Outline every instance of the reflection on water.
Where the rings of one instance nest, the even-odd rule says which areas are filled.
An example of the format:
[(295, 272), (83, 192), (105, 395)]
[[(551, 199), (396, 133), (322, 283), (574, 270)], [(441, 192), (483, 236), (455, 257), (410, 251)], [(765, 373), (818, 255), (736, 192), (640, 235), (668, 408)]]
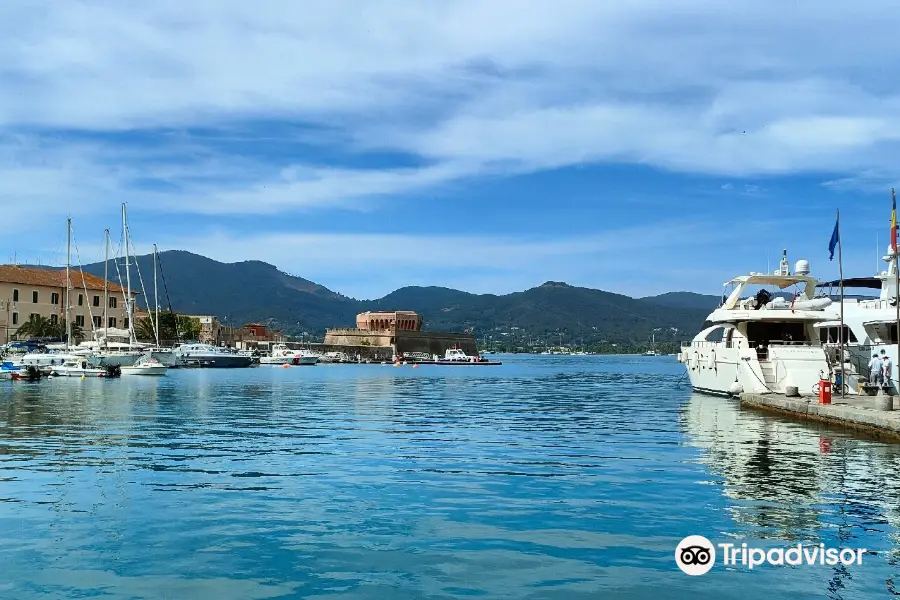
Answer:
[[(724, 494), (732, 501), (726, 510), (734, 522), (732, 529), (722, 531), (722, 535), (743, 538), (749, 536), (761, 540), (812, 543), (825, 541), (837, 546), (879, 550), (890, 565), (894, 567), (900, 521), (900, 445), (869, 441), (830, 426), (788, 420), (750, 409), (740, 409), (736, 401), (694, 394), (689, 400), (683, 418), (692, 443), (705, 451), (701, 460), (718, 478)], [(851, 577), (846, 568), (838, 567), (828, 590), (835, 596), (844, 585), (843, 579)], [(885, 588), (894, 591), (893, 577), (885, 579)]]
[[(84, 597), (135, 598), (250, 598), (332, 596), (347, 598), (454, 598), (474, 595), (493, 598), (742, 598), (774, 593), (852, 598), (886, 594), (898, 572), (887, 552), (897, 546), (898, 448), (740, 409), (728, 400), (691, 395), (682, 382), (683, 367), (667, 357), (509, 357), (502, 368), (418, 368), (375, 365), (221, 371), (173, 371), (166, 377), (0, 383), (0, 524), (7, 542), (0, 549), (6, 577), (0, 584), (0, 598)], [(798, 540), (868, 547), (881, 552), (862, 565), (841, 571), (823, 567), (717, 570), (701, 578), (686, 577), (675, 566), (672, 555), (677, 542), (689, 533), (781, 545)]]

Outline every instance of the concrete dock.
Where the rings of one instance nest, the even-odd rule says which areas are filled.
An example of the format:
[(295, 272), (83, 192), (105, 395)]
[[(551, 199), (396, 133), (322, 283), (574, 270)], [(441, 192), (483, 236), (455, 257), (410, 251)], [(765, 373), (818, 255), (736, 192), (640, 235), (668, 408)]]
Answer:
[[(858, 395), (832, 398), (832, 403), (824, 405), (818, 403), (818, 398), (814, 397), (789, 398), (781, 394), (770, 393), (766, 394), (744, 393), (740, 397), (741, 406), (755, 408), (766, 411), (839, 426), (864, 432), (896, 441), (900, 441), (900, 396), (889, 397)], [(891, 402), (894, 410), (880, 410), (879, 403)]]

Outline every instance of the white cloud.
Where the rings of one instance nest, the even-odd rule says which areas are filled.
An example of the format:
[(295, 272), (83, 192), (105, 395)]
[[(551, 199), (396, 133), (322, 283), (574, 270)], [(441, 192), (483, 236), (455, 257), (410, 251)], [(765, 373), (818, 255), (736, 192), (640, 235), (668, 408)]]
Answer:
[[(629, 162), (677, 171), (745, 175), (828, 171), (851, 178), (862, 169), (898, 169), (888, 159), (900, 146), (900, 58), (894, 39), (900, 7), (884, 0), (855, 5), (821, 2), (814, 13), (777, 2), (734, 2), (699, 0), (689, 5), (650, 0), (621, 3), (568, 0), (554, 3), (501, 0), (441, 3), (345, 1), (301, 6), (290, 2), (156, 2), (143, 5), (90, 2), (63, 4), (47, 1), (27, 5), (3, 4), (0, 15), (0, 131), (62, 130), (53, 142), (77, 155), (84, 147), (67, 138), (66, 130), (117, 131), (205, 126), (220, 130), (250, 119), (312, 123), (328, 128), (327, 143), (344, 143), (344, 149), (382, 148), (412, 152), (430, 160), (426, 166), (364, 170), (294, 161), (287, 173), (236, 151), (208, 146), (190, 153), (191, 134), (178, 141), (156, 139), (154, 153), (172, 151), (185, 159), (179, 169), (156, 158), (137, 165), (141, 150), (108, 157), (100, 145), (75, 164), (49, 161), (50, 181), (32, 189), (33, 196), (58, 199), (63, 192), (41, 186), (69, 187), (73, 176), (89, 182), (92, 198), (132, 191), (137, 174), (172, 182), (160, 206), (209, 214), (288, 211), (299, 207), (346, 206), (369, 196), (415, 192), (473, 175), (528, 172), (582, 163)], [(29, 173), (0, 154), (0, 170), (13, 180)], [(191, 169), (229, 177), (192, 180)]]

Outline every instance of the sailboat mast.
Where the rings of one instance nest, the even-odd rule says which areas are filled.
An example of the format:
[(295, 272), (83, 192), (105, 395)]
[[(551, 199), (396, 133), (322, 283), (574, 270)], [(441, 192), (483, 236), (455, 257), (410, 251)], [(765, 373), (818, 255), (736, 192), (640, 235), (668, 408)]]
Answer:
[(155, 314), (155, 321), (154, 328), (156, 340), (156, 346), (160, 347), (159, 318), (159, 302), (158, 295), (157, 272), (157, 245), (154, 243), (154, 292)]
[(70, 308), (70, 295), (71, 281), (70, 274), (71, 252), (71, 217), (67, 218), (67, 241), (66, 264), (66, 279), (65, 302), (66, 335), (65, 346), (67, 351), (69, 348), (71, 333)]
[(125, 262), (126, 280), (126, 317), (128, 321), (129, 339), (130, 345), (133, 345), (135, 341), (133, 333), (133, 326), (132, 303), (130, 278), (129, 248), (126, 209), (126, 204), (122, 202), (122, 216), (123, 238)]
[(109, 229), (105, 229), (105, 248), (104, 271), (104, 292), (102, 324), (104, 331), (104, 347), (108, 347), (107, 341), (108, 335), (108, 308), (109, 304), (108, 295), (108, 271), (109, 249)]

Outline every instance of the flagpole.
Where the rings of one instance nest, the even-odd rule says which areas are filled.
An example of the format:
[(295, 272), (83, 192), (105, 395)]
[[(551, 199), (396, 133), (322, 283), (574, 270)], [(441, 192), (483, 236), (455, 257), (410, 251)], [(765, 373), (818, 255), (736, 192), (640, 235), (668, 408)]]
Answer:
[[(895, 289), (897, 345), (897, 358), (894, 362), (900, 361), (900, 262), (898, 262), (898, 255), (896, 221), (896, 198), (894, 188), (891, 189), (892, 199), (892, 220), (891, 243), (894, 256), (895, 282)], [(898, 388), (900, 388), (900, 382), (898, 382)]]
[[(842, 245), (840, 231), (840, 216), (838, 208), (836, 225), (838, 230), (838, 244), (839, 270), (840, 294), (840, 318), (839, 341), (839, 357), (841, 368), (841, 397), (844, 398), (846, 388), (844, 367), (845, 363), (844, 358), (844, 346), (845, 342), (844, 337), (844, 286), (842, 264)], [(900, 316), (897, 321), (900, 322)]]

